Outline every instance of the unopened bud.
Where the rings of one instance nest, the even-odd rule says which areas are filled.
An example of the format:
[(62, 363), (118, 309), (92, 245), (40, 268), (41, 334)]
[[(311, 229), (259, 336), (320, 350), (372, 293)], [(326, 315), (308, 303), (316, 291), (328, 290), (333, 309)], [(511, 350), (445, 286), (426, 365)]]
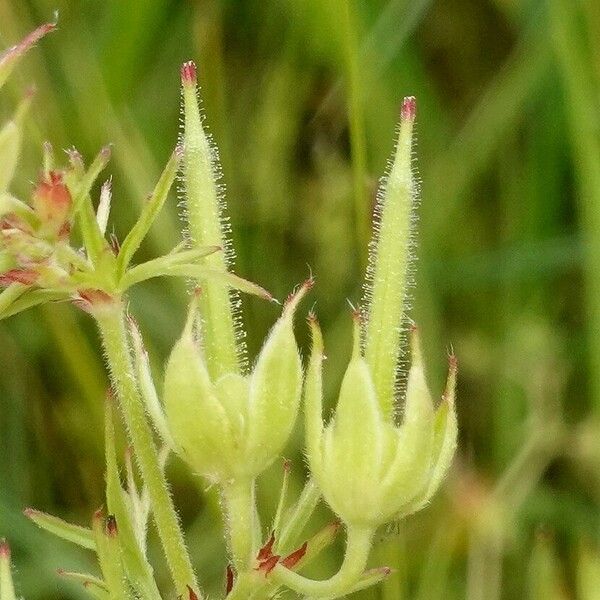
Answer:
[(69, 190), (65, 184), (61, 173), (57, 171), (50, 171), (47, 177), (43, 178), (34, 191), (32, 201), (33, 207), (41, 223), (41, 233), (56, 238), (61, 230), (64, 230), (64, 226), (68, 219), (72, 204), (72, 199)]

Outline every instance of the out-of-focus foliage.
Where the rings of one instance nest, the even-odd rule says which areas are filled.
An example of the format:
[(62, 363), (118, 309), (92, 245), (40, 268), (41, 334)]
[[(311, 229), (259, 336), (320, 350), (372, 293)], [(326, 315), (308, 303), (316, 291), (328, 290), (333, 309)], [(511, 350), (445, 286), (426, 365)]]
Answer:
[[(114, 215), (108, 226), (122, 239), (154, 185), (179, 133), (179, 63), (190, 58), (197, 60), (209, 126), (220, 149), (237, 254), (237, 272), (282, 297), (312, 269), (318, 283), (312, 292), (328, 348), (350, 347), (351, 326), (345, 298), (358, 301), (366, 256), (364, 240), (378, 174), (384, 170), (401, 98), (409, 93), (419, 97), (418, 152), (422, 192), (419, 232), (419, 275), (412, 302), (424, 339), (432, 388), (441, 393), (446, 359), (439, 344), (451, 343), (461, 365), (457, 396), (461, 434), (458, 459), (442, 494), (422, 513), (403, 522), (399, 530), (382, 531), (372, 564), (398, 568), (381, 589), (357, 594), (355, 598), (392, 600), (564, 598), (593, 587), (600, 545), (600, 132), (600, 9), (596, 0), (237, 0), (85, 0), (5, 0), (0, 3), (0, 46), (6, 48), (60, 9), (60, 29), (27, 56), (3, 89), (3, 122), (33, 82), (38, 89), (25, 123), (25, 145), (14, 191), (27, 198), (37, 177), (45, 138), (59, 148), (74, 145), (89, 159), (106, 143), (113, 143)], [(67, 305), (59, 304), (18, 316), (0, 325), (0, 535), (11, 539), (18, 592), (32, 600), (79, 597), (77, 587), (59, 579), (54, 569), (91, 570), (91, 558), (57, 542), (25, 519), (21, 508), (31, 505), (85, 525), (103, 497), (103, 399), (107, 382), (91, 322)], [(225, 559), (216, 494), (174, 460), (169, 472), (196, 566), (209, 590), (223, 586)], [(134, 295), (135, 312), (154, 356), (163, 357), (183, 326), (186, 298), (184, 283), (162, 281), (145, 283)], [(147, 259), (171, 248), (179, 237), (177, 201), (173, 195), (141, 251)], [(277, 308), (255, 299), (244, 299), (251, 357), (278, 313)], [(259, 492), (266, 520), (274, 515), (282, 470), (275, 465), (263, 478)], [(348, 358), (332, 351), (324, 375), (330, 403)], [(290, 487), (297, 492), (304, 478), (302, 457), (289, 447), (294, 466)], [(333, 571), (340, 552), (334, 549), (311, 572), (322, 577)], [(306, 349), (307, 332), (297, 329)], [(151, 531), (156, 558), (161, 552)]]

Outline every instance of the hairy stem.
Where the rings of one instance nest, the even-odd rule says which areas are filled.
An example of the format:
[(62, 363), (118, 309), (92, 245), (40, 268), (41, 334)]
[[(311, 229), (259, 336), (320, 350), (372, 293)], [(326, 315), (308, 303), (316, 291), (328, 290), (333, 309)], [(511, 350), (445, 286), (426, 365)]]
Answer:
[(312, 580), (302, 576), (290, 570), (279, 564), (275, 567), (272, 573), (273, 580), (280, 585), (284, 585), (298, 593), (312, 598), (339, 597), (349, 593), (354, 585), (358, 582), (365, 569), (371, 547), (374, 531), (370, 528), (348, 527), (346, 550), (343, 562), (338, 572), (329, 579), (321, 581)]
[(225, 508), (230, 549), (233, 562), (238, 574), (250, 568), (256, 552), (255, 541), (258, 527), (255, 502), (255, 485), (254, 480), (235, 480), (222, 485), (222, 491), (223, 503)]
[(178, 595), (187, 597), (189, 585), (199, 594), (197, 584), (178, 519), (154, 442), (152, 432), (144, 411), (143, 403), (138, 390), (132, 361), (123, 305), (119, 301), (93, 312), (100, 331), (113, 386), (123, 415), (146, 488), (151, 502), (152, 512)]

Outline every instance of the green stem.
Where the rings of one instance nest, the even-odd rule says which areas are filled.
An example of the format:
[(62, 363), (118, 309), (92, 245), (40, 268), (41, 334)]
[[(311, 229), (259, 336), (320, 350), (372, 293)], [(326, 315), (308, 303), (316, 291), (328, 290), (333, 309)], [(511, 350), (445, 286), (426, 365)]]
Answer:
[(318, 581), (306, 578), (290, 570), (279, 564), (273, 570), (272, 577), (275, 582), (285, 586), (300, 594), (314, 598), (327, 597), (339, 597), (347, 594), (360, 579), (365, 569), (371, 547), (374, 532), (372, 528), (349, 527), (347, 534), (347, 542), (344, 560), (338, 572), (328, 580)]
[(309, 479), (306, 484), (299, 499), (292, 509), (285, 515), (284, 522), (278, 540), (276, 540), (276, 547), (278, 552), (285, 552), (290, 549), (296, 542), (314, 511), (318, 503), (321, 496), (321, 492), (313, 480)]
[(224, 484), (221, 488), (226, 515), (230, 550), (235, 568), (238, 574), (252, 567), (252, 562), (256, 553), (255, 542), (258, 525), (255, 502), (255, 480), (235, 480)]
[(105, 305), (93, 313), (98, 324), (113, 384), (137, 459), (144, 482), (147, 488), (157, 529), (175, 585), (177, 594), (187, 598), (188, 592), (187, 585), (193, 588), (200, 597), (195, 577), (165, 476), (161, 468), (158, 453), (154, 443), (152, 431), (146, 417), (142, 401), (136, 385), (136, 379), (132, 361), (123, 305), (119, 301), (110, 306)]

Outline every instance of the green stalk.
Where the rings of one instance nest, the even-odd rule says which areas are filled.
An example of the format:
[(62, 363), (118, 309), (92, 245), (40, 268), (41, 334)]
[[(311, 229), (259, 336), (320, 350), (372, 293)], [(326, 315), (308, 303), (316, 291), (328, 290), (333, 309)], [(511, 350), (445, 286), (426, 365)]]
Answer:
[(276, 547), (278, 552), (286, 552), (291, 549), (296, 542), (314, 511), (322, 494), (313, 479), (309, 479), (306, 484), (297, 502), (284, 516), (284, 524), (281, 528), (279, 538), (276, 542)]
[(94, 313), (100, 332), (112, 381), (138, 462), (142, 476), (149, 494), (153, 515), (178, 595), (188, 597), (188, 586), (192, 587), (201, 599), (196, 580), (166, 479), (160, 465), (158, 453), (154, 443), (152, 431), (146, 417), (142, 400), (137, 389), (135, 372), (132, 361), (123, 305), (120, 301), (110, 305), (104, 305)]
[(257, 521), (255, 499), (255, 485), (254, 480), (235, 480), (222, 486), (222, 495), (226, 513), (229, 542), (233, 562), (237, 572), (241, 573), (251, 567), (256, 551), (254, 541), (257, 537)]
[(338, 597), (347, 594), (360, 579), (365, 569), (371, 548), (374, 531), (370, 528), (354, 527), (349, 527), (347, 533), (347, 542), (344, 560), (338, 572), (328, 580), (318, 581), (306, 578), (290, 570), (279, 564), (273, 569), (272, 576), (273, 580), (279, 584), (284, 585), (298, 593), (312, 598), (327, 597)]

